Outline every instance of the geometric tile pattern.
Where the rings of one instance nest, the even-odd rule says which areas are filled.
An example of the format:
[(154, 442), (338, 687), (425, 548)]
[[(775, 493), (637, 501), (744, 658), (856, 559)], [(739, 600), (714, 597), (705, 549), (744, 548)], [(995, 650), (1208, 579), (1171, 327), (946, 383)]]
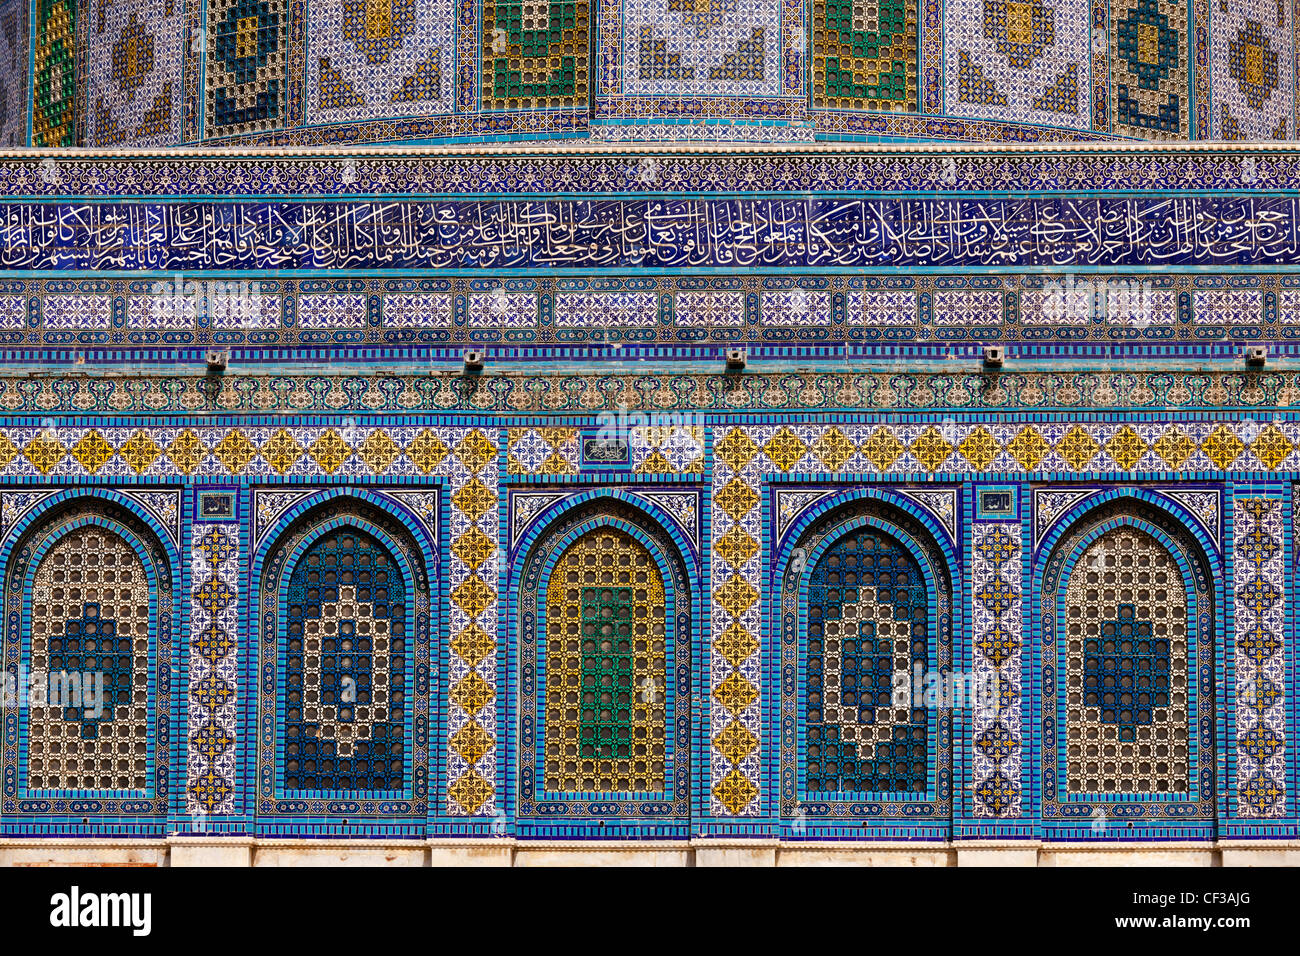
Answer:
[(24, 146), (27, 142), (26, 109), (28, 103), (30, 38), (29, 33), (30, 0), (3, 0), (0, 4), (0, 145), (10, 147)]
[(972, 714), (972, 750), (973, 812), (976, 817), (1020, 817), (1023, 804), (1022, 769), (1024, 757), (1023, 717), (1021, 712), (1024, 609), (1020, 584), (1023, 568), (1020, 521), (975, 523), (971, 535), (971, 633), (974, 639), (972, 672), (978, 686), (996, 686), (993, 707), (975, 707)]
[[(763, 619), (761, 596), (762, 550), (761, 490), (767, 474), (795, 475), (810, 472), (857, 471), (892, 467), (908, 450), (890, 429), (865, 426), (751, 426), (721, 428), (715, 431), (712, 491), (712, 597), (710, 634), (710, 670), (713, 687), (709, 732), (714, 744), (710, 752), (711, 804), (715, 813), (725, 816), (747, 816), (759, 812), (760, 745), (736, 759), (719, 745), (720, 737), (734, 724), (759, 737), (761, 720), (758, 691), (762, 670), (760, 650)], [(942, 443), (946, 446), (945, 461), (954, 451), (934, 429), (917, 428), (906, 433), (915, 437), (918, 456), (934, 464)]]
[(800, 122), (806, 111), (806, 26), (800, 4), (767, 0), (598, 0), (596, 67), (599, 85), (590, 138), (607, 141), (664, 140), (679, 141), (809, 141), (812, 133)]
[(188, 686), (192, 689), (187, 701), (187, 737), (188, 741), (186, 807), (189, 814), (221, 816), (235, 812), (237, 722), (239, 686), (239, 597), (240, 589), (239, 532), (237, 524), (200, 523), (193, 526), (190, 562), (190, 641)]
[(623, 50), (623, 90), (639, 96), (680, 96), (686, 94), (736, 97), (776, 96), (781, 90), (781, 4), (739, 0), (624, 0), (622, 7), (623, 28), (627, 36), (638, 38)]
[[(941, 140), (1172, 138), (1190, 134), (1232, 140), (1294, 139), (1294, 16), (1289, 4), (1253, 0), (959, 0), (923, 9), (911, 0), (816, 0), (811, 7), (760, 0), (600, 0), (599, 18), (588, 3), (568, 2), (544, 8), (521, 0), (320, 0), (293, 5), (280, 0), (219, 0), (197, 5), (175, 0), (102, 0), (79, 17), (74, 0), (36, 0), (32, 76), (28, 75), (23, 3), (0, 0), (0, 63), (8, 54), (13, 88), (0, 93), (0, 143), (26, 133), (24, 102), (34, 102), (32, 138), (37, 145), (161, 145), (187, 140), (239, 138), (308, 144), (577, 134), (597, 140), (810, 141), (817, 131)], [(590, 119), (586, 111), (595, 81), (602, 90)]]
[(587, 533), (568, 547), (555, 566), (547, 597), (545, 789), (557, 793), (662, 791), (665, 775), (665, 611), (663, 578), (649, 552), (624, 532), (607, 528)]
[(1285, 554), (1281, 500), (1275, 497), (1251, 496), (1237, 498), (1234, 507), (1234, 637), (1235, 707), (1236, 793), (1239, 816), (1251, 818), (1272, 818), (1287, 814), (1286, 724), (1287, 675), (1284, 656), (1286, 625)]
[(1255, 327), (1262, 321), (1263, 305), (1263, 293), (1257, 290), (1231, 289), (1196, 291), (1193, 296), (1194, 308), (1194, 321), (1199, 324), (1217, 325), (1231, 327)]
[[(151, 588), (142, 562), (128, 541), (106, 528), (91, 525), (69, 531), (45, 554), (36, 570), (31, 603), (31, 666), (34, 671), (80, 676), (83, 690), (79, 697), (75, 689), (31, 706), (28, 721), (28, 777), (25, 783), (30, 790), (145, 791), (151, 786), (146, 761), (138, 757), (150, 740), (149, 692)], [(84, 689), (92, 677), (102, 682), (91, 703)]]
[(893, 700), (896, 673), (912, 674), (914, 663), (924, 667), (928, 656), (928, 596), (920, 568), (903, 546), (890, 537), (863, 531), (843, 537), (822, 555), (810, 579), (806, 688), (807, 793), (876, 792), (924, 793), (928, 783), (929, 749), (926, 714), (919, 699), (900, 709)]
[(496, 699), (499, 678), (497, 670), (498, 592), (501, 561), (498, 547), (498, 439), (478, 428), (447, 428), (436, 430), (437, 448), (424, 460), (431, 473), (448, 477), (450, 560), (446, 569), (446, 585), (450, 599), (448, 627), (451, 654), (446, 686), (449, 698), (447, 756), (448, 783), (447, 812), (458, 816), (490, 816), (497, 811), (499, 790), (496, 741), (501, 740)]
[(642, 326), (653, 326), (656, 320), (658, 299), (654, 292), (604, 294), (561, 292), (554, 296), (555, 325), (559, 328), (592, 325), (603, 328), (634, 328)]
[(634, 471), (646, 474), (702, 474), (704, 462), (704, 428), (697, 425), (669, 425), (634, 426), (629, 436), (631, 464)]
[(285, 0), (211, 0), (207, 6), (205, 128), (206, 136), (224, 136), (276, 129), (285, 123), (288, 100), (288, 5)]
[[(799, 836), (845, 835), (847, 828), (869, 825), (888, 827), (892, 833), (932, 831), (935, 823), (947, 819), (952, 803), (952, 712), (938, 692), (938, 677), (950, 668), (953, 605), (949, 555), (916, 501), (890, 489), (888, 500), (847, 500), (853, 485), (784, 488), (779, 475), (770, 473), (761, 481), (774, 492), (774, 510), (782, 516), (765, 533), (782, 556), (779, 576), (763, 575), (778, 591), (768, 603), (780, 649), (768, 673), (759, 675), (779, 700), (778, 713), (768, 719), (780, 730), (777, 744), (764, 760), (779, 767), (779, 816)], [(746, 771), (745, 759), (759, 747), (738, 720), (715, 736), (713, 748)], [(729, 627), (715, 649), (730, 661), (742, 658), (756, 641), (745, 629)], [(757, 547), (733, 528), (718, 544), (730, 564), (742, 564)], [(734, 682), (714, 695), (736, 696), (744, 686)], [(794, 521), (805, 521), (796, 540), (787, 536)], [(840, 506), (814, 510), (838, 497)]]
[[(710, 694), (709, 712), (711, 808), (717, 815), (742, 816), (759, 813), (762, 719), (760, 702), (762, 613), (760, 608), (762, 519), (759, 506), (763, 475), (774, 468), (761, 448), (774, 437), (774, 427), (736, 428), (715, 435), (712, 504), (713, 549), (711, 553)], [(756, 745), (740, 753), (725, 745), (726, 735), (743, 730), (753, 737)]]
[(918, 79), (917, 4), (912, 0), (812, 0), (812, 104), (815, 109), (892, 110), (918, 111)]
[(1261, 141), (1294, 139), (1293, 119), (1295, 59), (1294, 55), (1293, 4), (1264, 0), (1235, 0), (1231, 3), (1216, 3), (1211, 18), (1212, 117), (1212, 132), (1216, 139)]
[(1188, 139), (1190, 110), (1189, 7), (1191, 0), (1118, 0), (1111, 6), (1109, 40), (1111, 80), (1111, 109), (1113, 129), (1116, 133), (1148, 139)]
[(115, 0), (98, 4), (88, 29), (93, 33), (87, 65), (86, 145), (102, 147), (127, 145), (143, 147), (173, 145), (181, 143), (181, 96), (183, 84), (184, 0)]
[(284, 791), (400, 791), (410, 741), (405, 738), (407, 634), (406, 627), (405, 584), (393, 558), (375, 538), (349, 527), (322, 536), (297, 561), (288, 585), (287, 650), (285, 662)]
[(282, 515), (258, 548), (255, 606), (257, 660), (250, 672), (262, 675), (249, 690), (257, 694), (256, 768), (257, 826), (260, 832), (301, 832), (301, 828), (340, 826), (340, 817), (400, 832), (421, 831), (427, 815), (429, 754), (429, 660), (433, 610), (430, 577), (435, 560), (414, 525), (367, 490), (336, 497), (321, 491), (299, 503), (293, 517)]
[(308, 12), (307, 35), (308, 56), (306, 120), (310, 123), (356, 122), (391, 117), (450, 113), (454, 108), (455, 76), (454, 60), (456, 18), (453, 0), (344, 0), (340, 3), (313, 4)]
[(576, 474), (579, 469), (578, 462), (580, 452), (578, 430), (573, 428), (543, 427), (539, 428), (512, 428), (507, 430), (507, 475), (543, 474), (548, 475)]
[[(69, 331), (98, 333), (77, 339), (117, 350), (158, 343), (162, 331), (173, 344), (319, 345), (323, 342), (370, 346), (417, 342), (487, 346), (494, 342), (566, 345), (726, 344), (764, 339), (787, 342), (860, 341), (888, 327), (890, 336), (917, 342), (953, 341), (957, 329), (1005, 341), (1106, 342), (1120, 338), (1205, 343), (1220, 328), (1226, 336), (1246, 325), (1259, 328), (1261, 340), (1289, 339), (1300, 324), (1300, 297), (1295, 276), (1285, 274), (1241, 276), (1218, 273), (1049, 278), (1008, 274), (982, 277), (978, 289), (958, 276), (926, 274), (903, 280), (905, 288), (863, 288), (864, 280), (843, 274), (826, 278), (830, 289), (699, 290), (690, 276), (663, 276), (648, 290), (627, 279), (624, 291), (568, 292), (564, 280), (528, 280), (536, 289), (477, 289), (479, 281), (446, 280), (447, 289), (369, 293), (355, 284), (347, 291), (316, 292), (309, 281), (231, 281), (190, 279), (132, 283), (123, 301), (105, 291), (70, 291), (66, 283), (29, 281), (24, 292), (0, 292), (0, 331), (9, 343), (67, 345)], [(464, 321), (457, 317), (457, 300), (463, 302)], [(321, 331), (350, 333), (326, 337)]]
[(547, 5), (530, 3), (525, 0), (484, 0), (482, 28), (482, 96), (484, 110), (538, 110), (583, 107), (589, 102), (589, 3), (565, 0)]
[[(754, 448), (780, 472), (842, 470), (883, 475), (1012, 472), (1117, 472), (1152, 470), (1176, 472), (1243, 470), (1275, 472), (1300, 468), (1300, 421), (1184, 419), (1126, 423), (1067, 419), (1035, 422), (886, 422), (831, 426), (788, 426), (769, 430), (775, 441)], [(437, 428), (316, 425), (307, 427), (162, 425), (50, 428), (0, 426), (0, 478), (113, 476), (254, 478), (434, 475), (442, 473), (448, 452)], [(510, 474), (573, 473), (578, 469), (576, 428), (510, 428)], [(665, 436), (671, 447), (657, 446), (674, 468), (692, 468), (698, 439), (688, 428)], [(738, 470), (727, 467), (714, 481), (731, 479)], [(682, 457), (678, 466), (668, 452)]]
[(1188, 672), (1187, 605), (1181, 572), (1169, 553), (1150, 534), (1123, 526), (1104, 533), (1081, 553), (1068, 581), (1062, 601), (1065, 616), (1066, 758), (1066, 788), (1070, 794), (1188, 794), (1191, 784)]
[(31, 144), (40, 147), (70, 147), (78, 144), (75, 122), (75, 106), (78, 89), (76, 42), (78, 4), (73, 0), (37, 0), (35, 30), (34, 69), (32, 84), (32, 121)]
[[(3, 824), (7, 832), (53, 835), (84, 831), (91, 819), (97, 832), (162, 835), (169, 803), (171, 724), (179, 714), (172, 692), (174, 622), (179, 609), (173, 605), (174, 551), (155, 535), (153, 520), (124, 496), (93, 490), (76, 499), (65, 490), (55, 493), (69, 499), (37, 515), (16, 500), (10, 502), (28, 524), (4, 568), (6, 604), (4, 721), (8, 745), (4, 753)], [(36, 507), (50, 505), (49, 495)], [(63, 796), (47, 795), (57, 787)]]
[(945, 5), (945, 86), (948, 113), (959, 116), (986, 117), (1011, 122), (1086, 129), (1091, 127), (1089, 44), (1090, 0), (956, 0)]

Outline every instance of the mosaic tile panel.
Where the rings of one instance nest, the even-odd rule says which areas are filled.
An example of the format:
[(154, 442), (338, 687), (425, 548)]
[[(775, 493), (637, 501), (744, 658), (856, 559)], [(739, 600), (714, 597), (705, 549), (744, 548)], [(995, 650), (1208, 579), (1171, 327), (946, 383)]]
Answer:
[(8, 345), (97, 347), (122, 352), (137, 346), (332, 345), (348, 350), (415, 343), (436, 346), (504, 343), (550, 346), (583, 343), (653, 345), (867, 342), (968, 343), (995, 337), (1002, 342), (1135, 342), (1205, 346), (1218, 338), (1239, 336), (1249, 326), (1260, 341), (1287, 341), (1300, 336), (1300, 280), (1288, 274), (1232, 275), (1226, 273), (1130, 274), (1056, 279), (1005, 274), (973, 280), (949, 274), (902, 279), (910, 288), (864, 288), (863, 278), (832, 274), (818, 280), (828, 288), (699, 289), (700, 281), (687, 275), (602, 281), (609, 291), (575, 291), (567, 287), (572, 280), (528, 279), (531, 289), (480, 289), (481, 279), (438, 279), (435, 288), (407, 292), (410, 281), (391, 281), (378, 292), (355, 280), (327, 293), (311, 280), (210, 280), (186, 277), (163, 280), (27, 281), (0, 291), (0, 332)]
[(285, 700), (278, 718), (284, 725), (283, 790), (286, 795), (323, 791), (370, 792), (402, 791), (412, 744), (405, 727), (408, 708), (408, 669), (412, 654), (405, 581), (394, 556), (373, 536), (346, 526), (327, 533), (308, 548), (295, 564), (287, 586), (286, 646), (281, 659), (284, 668)]
[(745, 317), (744, 294), (739, 292), (701, 291), (682, 291), (675, 298), (675, 318), (680, 325), (693, 328), (734, 328), (743, 325)]
[(233, 814), (237, 781), (236, 744), (238, 737), (239, 679), (240, 548), (238, 524), (200, 523), (193, 526), (190, 562), (190, 647), (188, 659), (187, 740), (186, 809), (195, 818)]
[(910, 0), (813, 0), (811, 9), (812, 37), (811, 63), (812, 105), (814, 109), (919, 111), (918, 5)]
[(344, 0), (340, 3), (316, 3), (309, 9), (307, 26), (306, 119), (308, 123), (353, 123), (389, 117), (434, 115), (453, 112), (455, 99), (455, 5), (453, 0)]
[[(777, 443), (753, 453), (780, 472), (846, 470), (882, 476), (1057, 472), (1081, 475), (1102, 472), (1157, 471), (1192, 475), (1198, 472), (1254, 471), (1273, 474), (1300, 468), (1300, 422), (1290, 418), (1176, 419), (1118, 423), (1054, 416), (1054, 420), (1029, 423), (960, 421), (951, 418), (899, 423), (887, 419), (848, 426), (800, 425), (796, 432), (785, 426)], [(81, 478), (89, 476), (259, 478), (343, 476), (365, 477), (437, 474), (446, 453), (436, 432), (427, 428), (361, 425), (349, 424), (277, 427), (160, 425), (77, 427), (0, 426), (0, 478)], [(562, 474), (578, 472), (581, 449), (576, 428), (510, 427), (507, 467), (514, 474)], [(699, 433), (691, 425), (638, 433), (636, 467), (641, 468), (658, 453), (669, 462), (664, 473), (698, 468)], [(731, 468), (723, 483), (740, 470)]]
[(79, 73), (76, 46), (78, 4), (73, 0), (37, 0), (35, 7), (35, 44), (33, 57), (31, 145), (42, 147), (69, 147), (78, 145), (76, 121), (76, 104), (79, 87)]
[(895, 673), (912, 674), (915, 665), (926, 667), (929, 658), (928, 593), (920, 568), (904, 546), (893, 538), (864, 529), (845, 536), (824, 553), (813, 570), (809, 583), (805, 729), (806, 739), (805, 791), (811, 796), (841, 793), (923, 793), (927, 790), (931, 745), (922, 701), (900, 708), (894, 701)]
[(1238, 814), (1248, 818), (1274, 818), (1286, 815), (1288, 800), (1286, 696), (1288, 679), (1285, 657), (1287, 589), (1284, 570), (1287, 559), (1283, 530), (1282, 501), (1276, 497), (1247, 495), (1234, 500), (1234, 643), (1232, 654), (1235, 678), (1234, 715), (1236, 763), (1235, 788)]
[[(711, 688), (708, 735), (712, 745), (709, 750), (710, 810), (719, 816), (747, 816), (759, 813), (762, 721), (760, 700), (762, 615), (759, 604), (762, 567), (760, 489), (763, 475), (771, 466), (760, 448), (775, 435), (775, 428), (730, 428), (715, 436), (712, 492), (712, 527), (709, 677)], [(725, 742), (741, 730), (753, 736), (754, 746), (737, 751)]]
[(288, 28), (289, 10), (285, 0), (212, 0), (207, 6), (205, 61), (206, 86), (204, 135), (210, 137), (245, 134), (277, 129), (285, 124), (288, 110)]
[[(161, 835), (167, 809), (171, 722), (175, 715), (171, 685), (174, 608), (171, 561), (166, 548), (135, 504), (114, 493), (91, 491), (79, 499), (58, 503), (32, 521), (31, 508), (50, 502), (26, 503), (28, 525), (7, 564), (5, 658), (6, 680), (21, 679), (5, 691), (6, 738), (3, 808), (7, 832), (58, 833), (93, 819), (100, 832)], [(11, 498), (13, 515), (24, 507)], [(11, 690), (27, 696), (13, 699)]]
[(854, 290), (846, 295), (848, 320), (851, 325), (875, 327), (912, 325), (916, 320), (917, 305), (915, 292), (907, 291), (894, 291)]
[(1191, 87), (1190, 0), (1119, 0), (1111, 6), (1109, 23), (1110, 103), (1112, 129), (1118, 133), (1145, 139), (1189, 139), (1191, 134)]
[(568, 547), (554, 568), (547, 592), (547, 625), (544, 786), (549, 791), (573, 794), (587, 792), (631, 793), (663, 790), (666, 774), (666, 637), (664, 580), (649, 552), (624, 532), (607, 529), (587, 533)]
[(632, 328), (654, 326), (657, 320), (658, 297), (654, 292), (590, 293), (558, 292), (554, 298), (554, 320), (557, 328), (571, 328), (581, 326), (592, 326), (600, 328)]
[(532, 535), (517, 553), (513, 582), (518, 590), (509, 620), (517, 632), (518, 739), (515, 812), (521, 832), (636, 836), (644, 824), (663, 832), (684, 833), (690, 812), (692, 758), (688, 744), (691, 712), (686, 691), (697, 578), (687, 570), (673, 520), (661, 526), (651, 515), (658, 509), (638, 490), (624, 502), (579, 493), (564, 507), (547, 511), (568, 497), (564, 492), (513, 492), (510, 509), (515, 521)]
[(702, 3), (679, 0), (624, 0), (621, 10), (625, 47), (622, 53), (622, 90), (635, 95), (678, 96), (686, 94), (740, 97), (776, 96), (782, 92), (782, 4), (768, 0), (706, 0)]
[(520, 0), (484, 0), (482, 11), (482, 105), (485, 110), (541, 110), (583, 107), (587, 106), (590, 88), (589, 51), (590, 8), (588, 3), (569, 0), (543, 4)]
[(945, 6), (945, 85), (947, 112), (954, 115), (993, 118), (1012, 122), (1087, 129), (1091, 127), (1091, 73), (1089, 57), (1090, 0), (957, 0)]
[(507, 428), (507, 475), (552, 475), (575, 474), (579, 469), (580, 443), (578, 429), (559, 427), (543, 427), (539, 428)]
[(762, 300), (765, 320), (768, 324), (775, 325), (808, 326), (824, 324), (826, 316), (830, 314), (832, 301), (829, 293), (825, 292), (796, 289), (787, 291), (774, 291), (765, 293)]
[(448, 674), (447, 777), (446, 811), (453, 816), (491, 816), (497, 812), (501, 795), (496, 746), (502, 732), (498, 722), (497, 689), (498, 580), (502, 571), (500, 551), (495, 545), (499, 534), (497, 440), (481, 429), (440, 429), (436, 434), (430, 430), (416, 467), (449, 478), (451, 559), (448, 564), (446, 584), (451, 600), (448, 628), (451, 642), (450, 669)]
[(491, 292), (474, 294), (468, 298), (468, 320), (471, 327), (480, 328), (500, 327), (505, 328), (525, 328), (533, 326), (537, 322), (538, 308), (538, 295), (528, 292), (510, 292), (499, 288)]
[(698, 425), (682, 425), (669, 423), (632, 427), (629, 436), (630, 463), (634, 471), (645, 474), (702, 474), (704, 466), (705, 443), (704, 428)]
[(1063, 599), (1066, 706), (1066, 790), (1072, 794), (1187, 794), (1191, 788), (1187, 607), (1181, 572), (1170, 555), (1154, 538), (1138, 529), (1125, 528), (1105, 533), (1083, 551), (1069, 579)]
[(275, 522), (273, 540), (263, 542), (258, 556), (254, 619), (258, 620), (256, 779), (258, 833), (329, 832), (343, 817), (395, 835), (421, 833), (427, 816), (430, 751), (429, 727), (432, 603), (427, 552), (398, 509), (366, 491), (300, 503), (296, 510)]
[(119, 0), (97, 4), (88, 28), (90, 53), (87, 66), (86, 121), (86, 144), (101, 147), (178, 145), (181, 141), (181, 106), (185, 32), (183, 0)]
[(1093, 838), (1156, 823), (1203, 824), (1214, 818), (1218, 760), (1215, 649), (1219, 620), (1214, 609), (1220, 590), (1217, 551), (1200, 531), (1154, 490), (1114, 487), (1068, 508), (1056, 522), (1052, 544), (1035, 574), (1038, 684), (1041, 689), (1041, 813), (1044, 826), (1060, 835)]
[(1194, 293), (1194, 321), (1198, 323), (1242, 327), (1257, 327), (1263, 319), (1263, 292), (1256, 290), (1221, 289)]
[(963, 325), (992, 326), (1000, 324), (1002, 319), (1002, 296), (997, 290), (938, 290), (933, 295), (933, 321), (939, 325)]
[(1024, 809), (1022, 770), (1026, 754), (1021, 707), (1025, 609), (1021, 590), (1023, 563), (1020, 521), (976, 522), (971, 532), (971, 605), (970, 632), (974, 641), (972, 673), (981, 686), (996, 685), (996, 706), (972, 709), (973, 750), (970, 777), (973, 788), (973, 811), (976, 818), (1019, 817)]
[[(788, 486), (773, 474), (770, 534), (779, 543), (797, 520), (802, 523), (798, 539), (779, 545), (784, 566), (775, 568), (773, 600), (763, 602), (780, 655), (764, 682), (778, 698), (779, 749), (766, 759), (778, 761), (781, 832), (800, 838), (846, 837), (866, 827), (919, 839), (943, 829), (952, 804), (952, 715), (938, 695), (937, 676), (950, 670), (953, 614), (950, 561), (929, 527), (917, 520), (916, 504), (931, 518), (955, 517), (956, 500), (952, 489), (889, 491), (883, 499), (851, 496), (852, 486)], [(714, 747), (733, 757), (745, 753), (738, 724), (734, 723), (715, 740)], [(729, 551), (743, 544), (734, 532), (722, 546)], [(733, 656), (745, 647), (733, 642), (723, 649)], [(822, 508), (838, 497), (839, 507)]]
[(1213, 77), (1213, 100), (1212, 133), (1215, 139), (1264, 141), (1294, 139), (1297, 132), (1293, 129), (1295, 100), (1294, 11), (1292, 4), (1273, 0), (1219, 0), (1214, 3), (1211, 18), (1211, 66)]
[(29, 55), (31, 49), (29, 31), (30, 3), (26, 0), (5, 0), (0, 6), (0, 146), (23, 146), (27, 144), (27, 112), (29, 81)]
[(31, 665), (33, 670), (80, 675), (84, 679), (93, 673), (102, 681), (97, 707), (72, 698), (30, 706), (26, 788), (33, 791), (147, 791), (150, 787), (148, 760), (142, 759), (151, 735), (149, 676), (151, 641), (151, 589), (143, 562), (125, 539), (107, 528), (90, 526), (70, 531), (47, 552), (36, 567), (31, 600)]
[(809, 141), (811, 131), (798, 124), (806, 109), (806, 37), (802, 6), (792, 0), (601, 0), (596, 58), (600, 86), (591, 138), (609, 142), (638, 140), (709, 141)]
[(322, 294), (302, 296), (299, 303), (299, 320), (304, 328), (350, 329), (364, 328), (367, 322), (368, 308), (367, 297), (362, 294)]

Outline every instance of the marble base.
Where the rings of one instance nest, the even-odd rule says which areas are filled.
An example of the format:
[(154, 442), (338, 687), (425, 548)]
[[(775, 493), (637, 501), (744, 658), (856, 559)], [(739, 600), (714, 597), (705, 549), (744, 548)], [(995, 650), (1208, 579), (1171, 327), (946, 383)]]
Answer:
[(11, 839), (0, 841), (0, 866), (129, 866), (224, 867), (277, 866), (602, 867), (611, 866), (808, 867), (860, 866), (881, 867), (1009, 866), (1026, 867), (1148, 866), (1170, 867), (1235, 866), (1300, 866), (1300, 842), (1235, 840), (1216, 843), (1087, 844), (980, 841), (920, 843), (779, 843), (774, 841), (701, 839), (688, 842), (641, 842), (517, 841), (510, 839), (402, 841), (259, 840), (245, 837), (175, 837), (167, 840)]

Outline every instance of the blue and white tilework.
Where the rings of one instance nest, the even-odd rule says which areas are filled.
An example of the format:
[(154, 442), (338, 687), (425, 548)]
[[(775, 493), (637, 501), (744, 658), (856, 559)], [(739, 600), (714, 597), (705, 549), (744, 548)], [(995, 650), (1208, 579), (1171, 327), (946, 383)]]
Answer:
[(453, 111), (455, 90), (456, 9), (453, 0), (399, 0), (378, 4), (364, 0), (344, 0), (310, 5), (307, 26), (307, 123), (351, 123), (393, 117), (435, 115)]
[(139, 147), (180, 145), (181, 139), (184, 45), (185, 41), (184, 0), (105, 0), (90, 7), (88, 76), (85, 113), (87, 146), (110, 147), (129, 145)]
[(1091, 80), (1089, 30), (1090, 6), (1088, 0), (1029, 0), (1015, 3), (1002, 0), (953, 0), (944, 6), (946, 111), (955, 116), (995, 118), (1006, 121), (1086, 130), (1090, 128)]
[(1233, 524), (1235, 561), (1233, 582), (1235, 699), (1236, 802), (1240, 816), (1248, 818), (1278, 818), (1286, 815), (1288, 802), (1287, 745), (1287, 694), (1286, 640), (1287, 594), (1284, 570), (1288, 558), (1282, 519), (1283, 500), (1275, 495), (1252, 494), (1248, 489), (1235, 499)]
[(1213, 134), (1216, 139), (1259, 141), (1294, 139), (1295, 41), (1293, 4), (1274, 0), (1213, 0), (1211, 15)]

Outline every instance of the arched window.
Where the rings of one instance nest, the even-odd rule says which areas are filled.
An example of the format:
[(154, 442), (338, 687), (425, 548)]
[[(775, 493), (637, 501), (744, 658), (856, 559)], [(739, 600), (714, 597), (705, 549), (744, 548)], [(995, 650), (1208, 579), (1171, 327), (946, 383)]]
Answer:
[(947, 836), (951, 812), (951, 714), (954, 686), (950, 686), (952, 590), (948, 561), (929, 525), (886, 500), (855, 498), (810, 519), (780, 550), (778, 588), (780, 611), (774, 618), (780, 653), (780, 805), (782, 819), (798, 837), (839, 835), (844, 827), (866, 824), (908, 828), (938, 839)]
[(408, 651), (406, 584), (394, 556), (372, 536), (346, 524), (322, 534), (298, 559), (288, 582), (286, 622), (284, 732), (284, 784), (286, 790), (385, 791), (401, 790), (407, 756), (404, 730), (407, 701)]
[(1048, 546), (1039, 599), (1040, 665), (1044, 751), (1042, 766), (1044, 819), (1103, 826), (1120, 813), (1133, 824), (1205, 820), (1213, 818), (1214, 762), (1213, 646), (1214, 640), (1213, 579), (1202, 546), (1174, 514), (1139, 500), (1119, 497), (1085, 512)]
[(32, 670), (49, 673), (58, 692), (32, 707), (29, 720), (28, 785), (33, 790), (145, 790), (149, 787), (147, 754), (149, 734), (149, 660), (151, 601), (149, 581), (142, 558), (121, 534), (97, 524), (87, 524), (67, 532), (43, 555), (36, 567), (31, 596), (30, 640)]
[(684, 553), (670, 533), (647, 511), (615, 499), (596, 499), (560, 513), (523, 547), (518, 575), (519, 688), (518, 819), (524, 832), (532, 825), (553, 826), (559, 817), (608, 832), (624, 823), (684, 824), (690, 815), (689, 690), (692, 595)]
[(927, 786), (928, 748), (926, 717), (920, 701), (897, 707), (894, 700), (895, 675), (902, 673), (910, 686), (914, 667), (925, 669), (929, 654), (928, 594), (920, 569), (908, 550), (893, 537), (875, 529), (858, 529), (840, 537), (819, 559), (809, 580), (806, 691), (806, 792), (811, 793), (866, 792), (924, 792)]
[(335, 497), (301, 513), (261, 552), (258, 602), (261, 633), (259, 660), (264, 677), (259, 686), (260, 747), (258, 757), (259, 827), (314, 827), (322, 813), (417, 832), (426, 811), (424, 799), (428, 768), (428, 743), (422, 730), (428, 718), (430, 682), (426, 676), (429, 658), (430, 594), (424, 551), (410, 528), (396, 514), (358, 497)]
[(49, 796), (93, 794), (96, 799), (84, 808), (86, 815), (113, 815), (116, 820), (165, 814), (168, 753), (165, 725), (170, 699), (170, 667), (174, 595), (169, 558), (159, 538), (143, 518), (115, 501), (84, 498), (56, 506), (21, 536), (11, 555), (6, 585), (6, 658), (18, 662), (20, 705), (8, 715), (19, 745), (16, 758), (6, 754), (5, 807), (11, 812), (49, 812)]
[(546, 599), (547, 643), (545, 789), (567, 792), (634, 792), (662, 790), (665, 776), (666, 605), (663, 577), (649, 551), (626, 533), (609, 527), (586, 533), (567, 547), (551, 575)]
[(1183, 578), (1171, 554), (1154, 537), (1132, 526), (1117, 527), (1097, 537), (1081, 551), (1067, 582), (1062, 600), (1066, 623), (1066, 786), (1069, 793), (1186, 793), (1190, 789), (1190, 731), (1188, 703), (1188, 611)]

